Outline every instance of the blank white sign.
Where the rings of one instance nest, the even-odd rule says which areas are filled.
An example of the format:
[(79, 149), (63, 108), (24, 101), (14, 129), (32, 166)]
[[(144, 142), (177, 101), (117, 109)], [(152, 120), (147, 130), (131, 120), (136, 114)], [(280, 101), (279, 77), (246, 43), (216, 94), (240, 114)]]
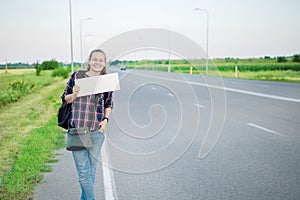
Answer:
[(78, 95), (77, 94), (78, 97), (83, 96), (100, 93), (112, 91), (120, 90), (120, 87), (118, 73), (111, 73), (109, 74), (108, 74), (97, 76), (90, 77), (78, 79), (75, 80), (75, 85), (77, 85), (80, 87), (80, 91)]

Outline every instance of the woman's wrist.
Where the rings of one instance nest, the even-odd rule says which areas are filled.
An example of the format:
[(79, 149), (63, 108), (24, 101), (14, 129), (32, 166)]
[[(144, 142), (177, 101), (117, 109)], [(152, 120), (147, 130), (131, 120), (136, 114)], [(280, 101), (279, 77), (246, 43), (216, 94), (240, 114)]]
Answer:
[(106, 120), (108, 123), (109, 119), (108, 117), (104, 117), (102, 121)]
[(72, 103), (77, 97), (77, 95), (73, 93), (65, 96), (65, 101), (68, 103)]

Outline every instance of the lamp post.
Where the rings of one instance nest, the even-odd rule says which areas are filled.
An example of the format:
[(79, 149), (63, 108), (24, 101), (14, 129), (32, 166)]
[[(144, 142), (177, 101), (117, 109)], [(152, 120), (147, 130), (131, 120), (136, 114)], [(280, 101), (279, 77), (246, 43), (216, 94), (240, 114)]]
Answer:
[(81, 57), (81, 68), (83, 68), (83, 52), (82, 47), (83, 49), (83, 45), (82, 42), (83, 44), (82, 37), (83, 37), (82, 34), (82, 23), (85, 21), (93, 19), (91, 18), (85, 18), (81, 20), (80, 23), (80, 43)]
[(169, 29), (168, 34), (169, 37), (167, 38), (169, 39), (168, 43), (169, 49), (168, 55), (169, 57), (168, 68), (168, 72), (171, 72), (171, 66), (170, 61), (171, 63), (170, 59), (170, 55), (171, 41), (171, 33)]
[(9, 73), (8, 72), (8, 68), (7, 59), (6, 57), (5, 64), (6, 62), (5, 74)]
[(73, 45), (72, 30), (72, 13), (71, 4), (71, 0), (69, 0), (69, 6), (70, 22), (70, 40), (71, 56), (71, 67), (72, 73), (74, 72), (73, 57)]
[(84, 56), (87, 51), (87, 47), (86, 43), (87, 37), (92, 37), (92, 34), (86, 34), (88, 35), (83, 35), (83, 48), (82, 46), (83, 52), (82, 50), (83, 54), (82, 52), (83, 58)]
[(200, 8), (195, 8), (195, 11), (202, 11), (206, 13), (207, 17), (206, 20), (207, 18), (206, 24), (207, 28), (205, 29), (207, 29), (206, 36), (207, 41), (206, 42), (206, 75), (208, 75), (208, 46), (209, 30), (209, 14), (208, 10)]

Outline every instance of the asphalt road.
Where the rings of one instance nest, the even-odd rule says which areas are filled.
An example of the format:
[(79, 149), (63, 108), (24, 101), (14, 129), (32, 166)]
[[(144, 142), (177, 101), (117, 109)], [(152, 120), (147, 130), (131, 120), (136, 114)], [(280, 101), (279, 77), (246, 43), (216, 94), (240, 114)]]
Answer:
[[(140, 71), (119, 72), (121, 83), (121, 90), (114, 93), (114, 108), (107, 131), (107, 135), (100, 162), (96, 184), (96, 194), (99, 199), (141, 200), (200, 199), (300, 199), (300, 86), (297, 84), (229, 79)], [(45, 180), (35, 190), (34, 199), (79, 199), (80, 192), (76, 177), (75, 169), (70, 153), (60, 149), (59, 162), (55, 164), (53, 172), (46, 174)]]

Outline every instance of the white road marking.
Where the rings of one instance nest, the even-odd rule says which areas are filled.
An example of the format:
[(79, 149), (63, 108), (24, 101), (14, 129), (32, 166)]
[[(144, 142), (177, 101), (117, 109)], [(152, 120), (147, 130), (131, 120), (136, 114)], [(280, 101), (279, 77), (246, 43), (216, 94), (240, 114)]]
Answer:
[(201, 108), (205, 108), (206, 107), (200, 104), (194, 103), (194, 105)]
[(260, 129), (260, 130), (275, 134), (281, 136), (286, 136), (282, 134), (273, 130), (260, 126), (256, 124), (252, 123), (248, 122), (250, 123), (247, 123), (247, 125), (252, 126), (252, 127)]
[(220, 86), (210, 85), (205, 83), (201, 83), (190, 81), (186, 81), (173, 79), (164, 77), (160, 77), (148, 75), (131, 72), (133, 73), (140, 76), (144, 76), (154, 78), (171, 81), (185, 83), (206, 87), (228, 91), (240, 93), (250, 95), (262, 97), (274, 99), (279, 100), (288, 101), (293, 102), (300, 103), (300, 99), (286, 97), (274, 95), (267, 94), (255, 92), (243, 90), (231, 88), (223, 87), (225, 86)]
[(158, 90), (154, 87), (150, 88), (153, 90)]
[(274, 95), (267, 94), (254, 92), (250, 91), (242, 90), (231, 88), (224, 87), (211, 85), (201, 83), (191, 82), (186, 82), (188, 83), (196, 85), (210, 87), (210, 88), (219, 89), (227, 91), (235, 92), (244, 94), (256, 96), (268, 98), (279, 100), (289, 101), (294, 102), (300, 103), (300, 99), (285, 97)]
[(170, 93), (169, 93), (166, 95), (173, 97), (174, 97), (174, 95)]
[(115, 182), (112, 170), (107, 166), (110, 166), (110, 163), (108, 155), (106, 148), (108, 148), (104, 141), (101, 152), (102, 162), (103, 181), (104, 185), (105, 200), (117, 200), (118, 198), (117, 196)]

